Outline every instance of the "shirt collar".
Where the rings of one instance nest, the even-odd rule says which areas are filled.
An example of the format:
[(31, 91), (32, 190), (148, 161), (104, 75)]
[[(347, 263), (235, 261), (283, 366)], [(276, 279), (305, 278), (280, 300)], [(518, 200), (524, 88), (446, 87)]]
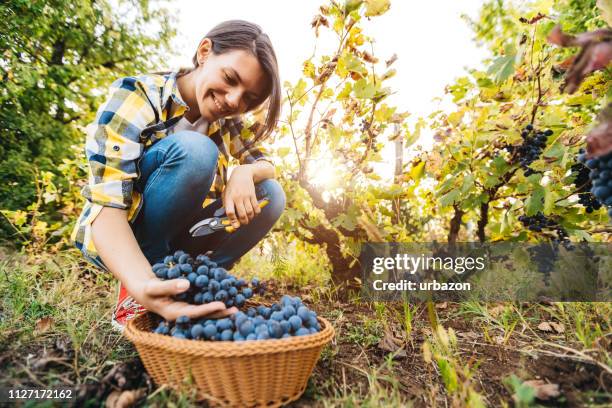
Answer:
[(177, 105), (182, 106), (186, 108), (187, 111), (189, 108), (182, 98), (178, 89), (177, 83), (177, 79), (176, 77), (178, 72), (171, 72), (169, 75), (167, 80), (165, 84), (164, 94), (169, 95), (172, 99)]
[[(189, 110), (189, 106), (183, 100), (178, 89), (176, 75), (177, 77), (178, 72), (171, 72), (168, 76), (164, 86), (164, 95), (170, 95), (169, 97), (177, 104), (179, 108), (174, 113), (173, 117), (182, 116)], [(211, 135), (223, 125), (225, 121), (223, 117), (211, 123), (209, 123), (207, 135)]]

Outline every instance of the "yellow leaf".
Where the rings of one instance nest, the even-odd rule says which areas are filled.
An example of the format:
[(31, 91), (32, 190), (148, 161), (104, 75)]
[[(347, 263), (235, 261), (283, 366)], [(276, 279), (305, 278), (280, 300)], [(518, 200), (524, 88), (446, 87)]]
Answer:
[(366, 9), (365, 16), (369, 17), (383, 15), (390, 7), (390, 0), (366, 0)]
[(412, 168), (410, 172), (410, 176), (412, 180), (416, 181), (420, 180), (423, 176), (424, 174), (425, 162), (421, 161)]
[(315, 69), (314, 65), (310, 60), (306, 60), (303, 64), (303, 75), (309, 78), (314, 79), (315, 75)]

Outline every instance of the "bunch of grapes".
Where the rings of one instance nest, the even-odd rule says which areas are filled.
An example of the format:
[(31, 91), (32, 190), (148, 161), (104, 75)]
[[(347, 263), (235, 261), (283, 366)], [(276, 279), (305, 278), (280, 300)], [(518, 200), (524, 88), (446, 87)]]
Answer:
[(192, 320), (185, 316), (181, 316), (173, 323), (162, 320), (154, 330), (154, 333), (172, 336), (176, 338), (198, 340), (221, 341), (233, 341), (279, 339), (294, 336), (302, 336), (319, 332), (321, 328), (315, 312), (308, 309), (299, 298), (284, 295), (279, 303), (275, 303), (270, 307), (265, 306), (251, 307), (245, 312), (238, 312), (228, 318), (218, 319), (202, 319)]
[(547, 230), (556, 232), (557, 237), (552, 239), (552, 243), (561, 243), (566, 249), (571, 250), (573, 247), (568, 235), (564, 228), (560, 226), (557, 222), (552, 219), (545, 216), (542, 212), (539, 212), (533, 216), (522, 215), (517, 218), (525, 227), (534, 232), (543, 232)]
[(537, 160), (540, 156), (547, 143), (547, 138), (553, 134), (553, 131), (549, 129), (544, 131), (535, 130), (532, 124), (529, 124), (522, 130), (521, 135), (523, 139), (523, 143), (518, 146), (508, 146), (507, 149), (512, 153), (514, 153), (515, 160), (517, 160), (525, 171), (525, 176), (529, 176), (535, 172), (528, 166), (534, 161)]
[(592, 186), (590, 191), (597, 199), (601, 203), (608, 207), (608, 215), (612, 218), (612, 153), (603, 156), (590, 159), (587, 160), (585, 153), (583, 151), (579, 156), (579, 161), (590, 169), (589, 176), (591, 180)]
[(570, 240), (568, 235), (565, 229), (552, 219), (545, 216), (541, 211), (533, 216), (520, 215), (518, 219), (527, 228), (531, 231), (535, 232), (556, 231), (556, 237), (550, 239), (550, 243), (544, 243), (528, 248), (531, 261), (536, 263), (539, 272), (544, 274), (544, 282), (547, 287), (549, 285), (550, 275), (554, 267), (559, 251), (559, 244), (563, 245), (566, 250), (573, 250), (574, 246)]
[[(590, 191), (592, 184), (589, 177), (590, 169), (580, 162), (575, 164), (571, 168), (571, 172), (576, 175), (574, 182), (577, 188), (576, 192), (578, 193), (579, 203), (584, 207), (586, 212), (589, 213), (600, 209), (602, 205)], [(579, 161), (584, 161), (584, 149), (580, 149)]]
[(255, 292), (261, 295), (265, 292), (265, 284), (257, 279), (253, 279), (250, 288), (245, 280), (236, 278), (212, 261), (206, 255), (198, 255), (195, 260), (188, 254), (181, 250), (177, 250), (173, 255), (168, 255), (163, 262), (154, 264), (152, 268), (156, 276), (161, 280), (183, 278), (190, 282), (190, 289), (176, 296), (176, 300), (184, 301), (193, 304), (203, 304), (221, 300), (227, 307), (235, 306), (240, 307), (244, 305), (247, 299), (251, 298)]
[(535, 262), (539, 272), (544, 275), (544, 282), (545, 286), (549, 286), (550, 280), (550, 275), (553, 270), (559, 251), (558, 245), (546, 243), (542, 243), (528, 248), (527, 250), (530, 256), (531, 261)]

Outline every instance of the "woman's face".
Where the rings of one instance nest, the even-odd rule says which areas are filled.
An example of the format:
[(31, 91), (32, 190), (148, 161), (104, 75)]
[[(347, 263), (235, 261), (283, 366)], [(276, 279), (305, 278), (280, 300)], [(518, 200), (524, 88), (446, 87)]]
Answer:
[(253, 103), (260, 98), (266, 87), (266, 76), (255, 56), (246, 51), (236, 50), (216, 55), (211, 50), (211, 43), (209, 39), (203, 39), (198, 50), (198, 56), (199, 66), (194, 73), (195, 95), (200, 114), (209, 122), (225, 117), (242, 114), (247, 111), (247, 107), (253, 107)]

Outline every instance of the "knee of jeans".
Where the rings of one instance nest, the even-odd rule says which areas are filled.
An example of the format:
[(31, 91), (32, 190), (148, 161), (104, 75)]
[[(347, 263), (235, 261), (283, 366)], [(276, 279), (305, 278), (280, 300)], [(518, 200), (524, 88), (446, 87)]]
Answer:
[(278, 181), (274, 179), (265, 179), (257, 185), (262, 189), (264, 194), (268, 198), (269, 202), (266, 207), (266, 212), (270, 214), (271, 217), (278, 219), (282, 213), (285, 207), (286, 201), (286, 197), (284, 191), (282, 187)]
[(209, 137), (197, 132), (189, 131), (182, 131), (169, 136), (174, 139), (174, 144), (181, 157), (187, 165), (189, 170), (196, 178), (204, 176), (207, 178), (214, 176), (216, 170), (219, 151), (217, 146)]

